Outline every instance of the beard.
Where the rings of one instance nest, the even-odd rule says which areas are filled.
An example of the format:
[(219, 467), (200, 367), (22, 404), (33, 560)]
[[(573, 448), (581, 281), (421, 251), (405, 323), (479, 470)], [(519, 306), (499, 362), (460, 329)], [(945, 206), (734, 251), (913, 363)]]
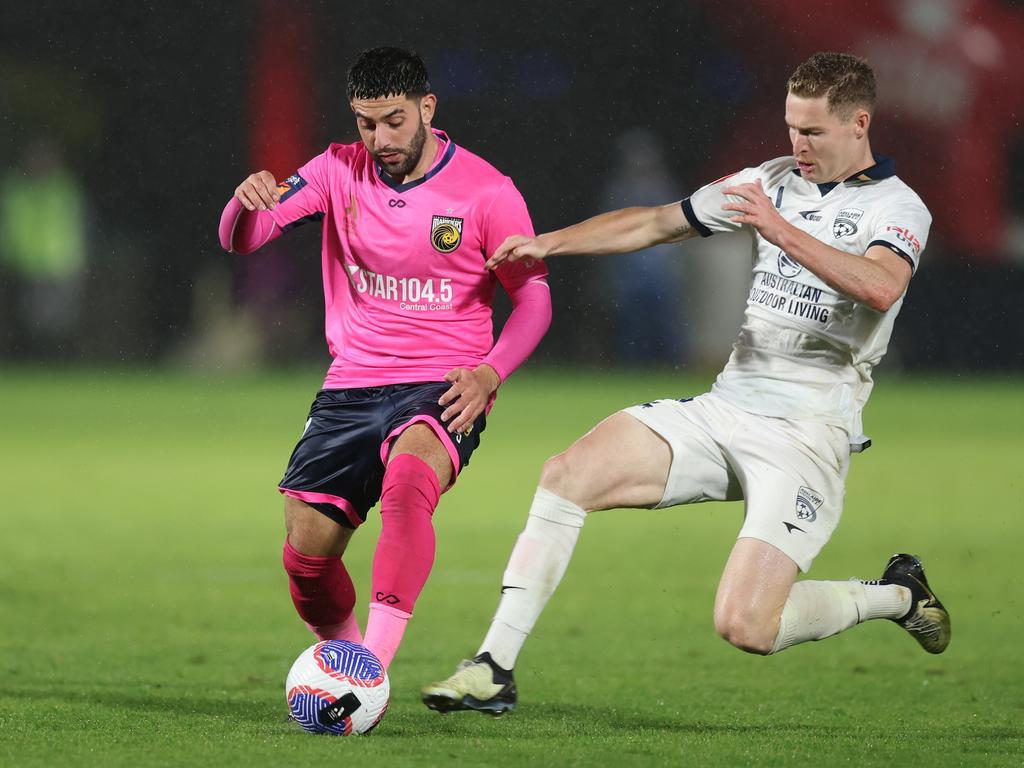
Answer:
[(380, 159), (379, 153), (375, 153), (378, 161), (389, 175), (398, 179), (406, 176), (416, 167), (420, 160), (427, 135), (425, 125), (421, 118), (416, 134), (412, 138), (409, 145), (405, 148), (389, 150), (400, 155), (400, 159), (390, 162), (386, 162)]

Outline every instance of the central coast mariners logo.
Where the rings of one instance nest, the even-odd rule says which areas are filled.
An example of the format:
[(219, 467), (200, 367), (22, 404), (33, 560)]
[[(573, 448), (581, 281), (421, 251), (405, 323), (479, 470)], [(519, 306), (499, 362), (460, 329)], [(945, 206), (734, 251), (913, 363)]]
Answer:
[(857, 224), (864, 214), (863, 210), (855, 208), (847, 208), (839, 211), (833, 223), (833, 233), (835, 238), (839, 238), (851, 236), (857, 233), (858, 229)]
[(450, 253), (458, 248), (461, 242), (464, 219), (449, 216), (433, 215), (431, 234), (431, 241), (434, 248), (441, 253)]
[(821, 494), (806, 486), (801, 486), (798, 491), (796, 499), (796, 511), (798, 519), (810, 522), (814, 522), (817, 516), (817, 512), (824, 502), (824, 498)]

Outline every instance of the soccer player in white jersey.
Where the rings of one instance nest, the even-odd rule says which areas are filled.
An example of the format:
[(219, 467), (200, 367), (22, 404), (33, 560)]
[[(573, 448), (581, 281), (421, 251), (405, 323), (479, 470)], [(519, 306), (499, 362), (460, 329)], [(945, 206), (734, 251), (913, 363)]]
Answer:
[(649, 402), (617, 412), (545, 464), (531, 510), (504, 572), (500, 605), (476, 658), (464, 661), (450, 678), (422, 689), (426, 706), (441, 711), (472, 709), (499, 714), (516, 706), (512, 669), (525, 640), (564, 573), (588, 513), (613, 508), (657, 508), (713, 500), (745, 500), (745, 519), (721, 577), (714, 607), (715, 630), (734, 647), (766, 656), (802, 642), (824, 639), (870, 619), (893, 619), (931, 653), (942, 653), (950, 641), (949, 615), (928, 585), (919, 559), (904, 553), (891, 557), (880, 580), (868, 581), (795, 581), (799, 571), (806, 572), (839, 523), (850, 454), (868, 446), (860, 418), (872, 387), (871, 371), (885, 352), (895, 318), (926, 241), (931, 217), (918, 195), (896, 176), (893, 161), (873, 154), (868, 140), (875, 96), (873, 71), (865, 61), (846, 54), (818, 53), (797, 68), (789, 80), (784, 112), (793, 152), (703, 186), (685, 200), (659, 207), (621, 209), (539, 237), (511, 236), (496, 250), (487, 266), (565, 254), (615, 254), (737, 229), (751, 234), (756, 262), (745, 317), (730, 359), (709, 393), (693, 398)]

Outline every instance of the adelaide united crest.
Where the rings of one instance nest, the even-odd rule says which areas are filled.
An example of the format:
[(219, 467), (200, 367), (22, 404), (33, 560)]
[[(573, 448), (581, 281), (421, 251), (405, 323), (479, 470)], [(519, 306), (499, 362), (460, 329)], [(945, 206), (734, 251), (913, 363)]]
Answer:
[(796, 514), (799, 519), (809, 522), (814, 522), (817, 516), (818, 511), (824, 502), (824, 497), (816, 491), (806, 486), (801, 486), (798, 491), (796, 499)]
[(833, 223), (833, 234), (836, 239), (852, 236), (858, 232), (858, 223), (865, 213), (862, 209), (854, 208), (846, 208), (839, 211)]

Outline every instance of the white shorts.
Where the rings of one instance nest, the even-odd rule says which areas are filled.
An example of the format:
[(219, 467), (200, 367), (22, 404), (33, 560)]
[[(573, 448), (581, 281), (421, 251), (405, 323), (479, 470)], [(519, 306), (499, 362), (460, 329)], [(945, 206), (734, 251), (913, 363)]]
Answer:
[(656, 401), (623, 409), (667, 441), (672, 451), (672, 461), (664, 494), (656, 508), (699, 502), (745, 499), (745, 520), (737, 538), (749, 537), (762, 540), (778, 548), (806, 572), (839, 523), (843, 506), (845, 481), (850, 455), (848, 434), (832, 425), (754, 415), (735, 407), (711, 392), (692, 399)]

